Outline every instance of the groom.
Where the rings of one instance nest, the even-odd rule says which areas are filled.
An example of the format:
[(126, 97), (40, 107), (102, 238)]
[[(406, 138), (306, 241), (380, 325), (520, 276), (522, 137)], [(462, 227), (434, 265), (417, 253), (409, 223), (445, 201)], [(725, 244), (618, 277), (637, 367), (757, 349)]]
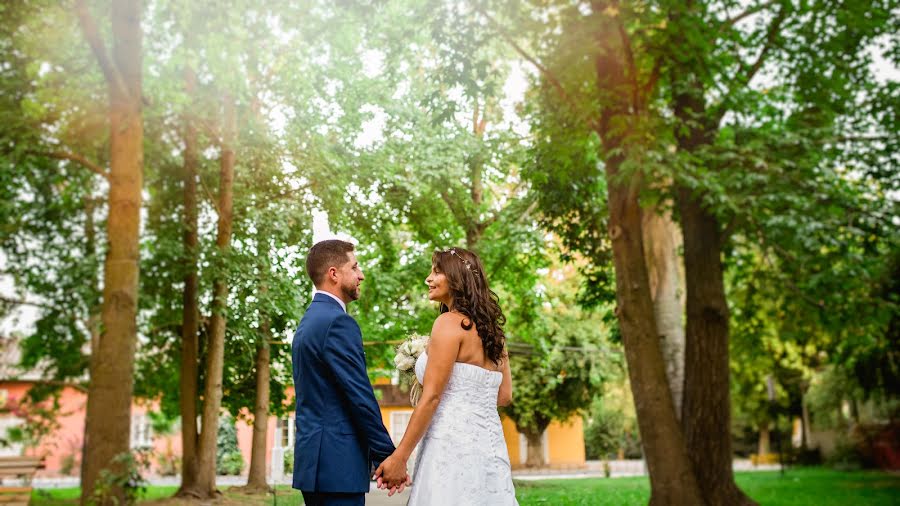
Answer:
[[(360, 297), (360, 284), (364, 278), (350, 243), (338, 240), (326, 240), (313, 245), (307, 257), (307, 272), (316, 288), (312, 302), (303, 317), (293, 339), (292, 348), (293, 379), (296, 395), (296, 434), (292, 488), (301, 490), (306, 505), (364, 505), (373, 469), (395, 450), (385, 426), (367, 374), (360, 329), (355, 320), (346, 313), (346, 305)], [(408, 477), (401, 482), (387, 484), (391, 487), (403, 488)]]

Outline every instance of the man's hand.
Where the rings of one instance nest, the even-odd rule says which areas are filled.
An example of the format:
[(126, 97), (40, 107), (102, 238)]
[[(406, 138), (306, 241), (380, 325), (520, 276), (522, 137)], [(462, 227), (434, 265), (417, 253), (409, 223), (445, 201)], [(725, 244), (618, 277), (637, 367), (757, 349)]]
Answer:
[(390, 489), (388, 495), (391, 496), (395, 493), (402, 492), (405, 487), (412, 483), (407, 471), (407, 462), (394, 454), (383, 461), (380, 466), (376, 469), (374, 476), (379, 488), (386, 488)]
[(377, 483), (377, 488), (382, 489), (387, 489), (389, 497), (397, 493), (402, 493), (404, 489), (412, 484), (411, 477), (407, 475), (406, 479), (399, 486), (391, 487), (389, 488), (387, 484), (383, 481), (381, 477), (378, 477), (376, 481)]

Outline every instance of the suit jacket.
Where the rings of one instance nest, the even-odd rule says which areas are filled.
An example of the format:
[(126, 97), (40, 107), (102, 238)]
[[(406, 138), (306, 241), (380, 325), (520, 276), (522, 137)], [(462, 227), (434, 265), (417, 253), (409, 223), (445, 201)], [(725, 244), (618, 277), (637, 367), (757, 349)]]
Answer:
[(293, 488), (311, 492), (365, 493), (369, 491), (373, 467), (389, 456), (395, 448), (386, 429), (367, 373), (360, 329), (356, 321), (343, 310), (337, 301), (325, 294), (316, 294), (301, 321), (292, 341), (292, 358), (293, 378), (296, 396), (296, 434), (294, 454)]

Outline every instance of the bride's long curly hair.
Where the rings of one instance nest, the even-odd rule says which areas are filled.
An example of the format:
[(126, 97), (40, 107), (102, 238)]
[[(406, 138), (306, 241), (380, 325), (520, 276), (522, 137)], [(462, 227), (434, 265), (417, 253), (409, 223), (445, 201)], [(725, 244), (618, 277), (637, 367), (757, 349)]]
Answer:
[[(499, 297), (489, 287), (482, 262), (478, 256), (467, 250), (459, 247), (441, 251), (435, 251), (432, 258), (432, 264), (435, 272), (442, 273), (446, 276), (454, 310), (465, 316), (461, 324), (462, 329), (470, 330), (474, 324), (483, 345), (484, 352), (490, 360), (499, 365), (501, 360), (505, 357), (505, 345), (506, 337), (502, 327), (507, 322), (499, 303)], [(442, 303), (440, 309), (441, 313), (451, 310)]]

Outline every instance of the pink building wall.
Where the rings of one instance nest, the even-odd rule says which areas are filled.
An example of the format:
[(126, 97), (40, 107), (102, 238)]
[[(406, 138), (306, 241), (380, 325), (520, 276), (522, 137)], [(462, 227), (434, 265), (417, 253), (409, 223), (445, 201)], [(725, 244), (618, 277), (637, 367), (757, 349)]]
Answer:
[[(68, 471), (69, 476), (79, 476), (80, 470), (87, 397), (86, 393), (72, 386), (67, 386), (61, 391), (59, 416), (56, 420), (57, 428), (43, 438), (37, 447), (23, 447), (23, 454), (44, 457), (44, 468), (35, 474), (39, 477), (52, 477), (65, 476), (66, 460), (74, 456), (74, 463)], [(0, 382), (0, 391), (5, 391), (6, 401), (0, 408), (0, 419), (9, 418), (24, 418), (21, 402), (33, 383), (20, 381)], [(150, 448), (154, 455), (181, 455), (180, 432), (176, 431), (171, 434), (163, 435), (153, 435)], [(132, 407), (132, 415), (143, 415), (154, 409), (156, 403), (142, 402), (135, 402)], [(151, 461), (151, 473), (156, 474), (159, 466), (155, 459)]]

